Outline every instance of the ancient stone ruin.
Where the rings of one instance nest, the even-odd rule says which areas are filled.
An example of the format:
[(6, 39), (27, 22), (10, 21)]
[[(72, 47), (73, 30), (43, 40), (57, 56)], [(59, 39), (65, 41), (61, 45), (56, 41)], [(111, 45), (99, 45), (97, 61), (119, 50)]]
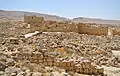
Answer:
[(21, 61), (28, 60), (32, 63), (40, 64), (41, 63), (45, 65), (46, 66), (55, 66), (66, 70), (67, 71), (71, 71), (79, 73), (88, 74), (103, 75), (104, 73), (104, 69), (100, 67), (94, 65), (93, 66), (89, 60), (82, 58), (84, 59), (80, 58), (82, 59), (78, 58), (79, 59), (74, 59), (70, 58), (72, 59), (66, 58), (68, 59), (61, 58), (63, 59), (59, 58), (61, 59), (57, 58), (57, 59), (51, 56), (47, 55), (43, 53), (35, 52), (21, 52), (17, 53), (13, 53), (14, 56), (13, 56), (15, 60), (19, 62), (19, 61), (23, 62)]
[(50, 21), (50, 20), (45, 21), (43, 17), (29, 16), (24, 16), (24, 22), (30, 24), (32, 26), (36, 26), (40, 29), (36, 29), (38, 30), (46, 32), (76, 32), (82, 34), (97, 35), (112, 35), (110, 36), (115, 35), (119, 35), (120, 33), (118, 30), (120, 27), (118, 27), (106, 24), (102, 24), (90, 23), (76, 23), (67, 21), (63, 22)]
[[(0, 23), (0, 76), (67, 76), (75, 76), (88, 75), (92, 75), (103, 76), (107, 74), (109, 75), (105, 67), (109, 67), (120, 68), (120, 57), (115, 55), (114, 54), (114, 50), (115, 52), (119, 52), (120, 48), (120, 35), (119, 26), (109, 25), (105, 24), (87, 23), (77, 23), (70, 21), (58, 21), (46, 20), (42, 17), (32, 16), (25, 16), (24, 18), (24, 22), (8, 22)], [(110, 71), (112, 74), (114, 76), (113, 72), (114, 74), (118, 73), (119, 75), (119, 70), (115, 71)], [(118, 54), (120, 53), (115, 53)]]

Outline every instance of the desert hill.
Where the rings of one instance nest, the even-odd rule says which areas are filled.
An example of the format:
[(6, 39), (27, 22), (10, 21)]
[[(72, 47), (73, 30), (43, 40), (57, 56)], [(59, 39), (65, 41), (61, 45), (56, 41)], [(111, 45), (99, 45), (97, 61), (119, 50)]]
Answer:
[(29, 16), (34, 15), (44, 17), (46, 21), (47, 20), (60, 21), (69, 21), (78, 22), (87, 23), (91, 23), (106, 24), (120, 24), (120, 20), (107, 20), (95, 18), (89, 18), (79, 17), (71, 19), (69, 19), (67, 18), (54, 15), (51, 15), (39, 13), (32, 12), (18, 11), (12, 11), (0, 10), (0, 20), (13, 20), (17, 21), (15, 20), (19, 21), (23, 21), (23, 19), (24, 15), (28, 15)]
[(62, 17), (57, 16), (55, 15), (51, 15), (39, 13), (31, 12), (17, 11), (8, 11), (0, 10), (0, 19), (13, 20), (21, 20), (19, 21), (23, 20), (24, 15), (28, 15), (29, 16), (33, 15), (40, 16), (45, 18), (45, 20), (51, 20), (58, 21), (62, 21), (69, 20), (69, 19)]
[(120, 20), (108, 20), (96, 18), (88, 18), (80, 17), (76, 17), (78, 18), (74, 18), (73, 21), (76, 22), (88, 23), (92, 23), (105, 24), (120, 24)]

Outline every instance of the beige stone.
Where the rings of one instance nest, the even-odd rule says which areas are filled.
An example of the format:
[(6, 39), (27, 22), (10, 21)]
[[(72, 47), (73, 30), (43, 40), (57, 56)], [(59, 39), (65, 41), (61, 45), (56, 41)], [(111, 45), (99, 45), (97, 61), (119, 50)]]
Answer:
[(83, 74), (83, 68), (79, 68), (81, 74), (82, 72)]
[(84, 63), (86, 68), (91, 68), (91, 62), (86, 62)]
[(73, 66), (74, 66), (74, 62), (72, 60), (70, 65)]
[(82, 68), (86, 68), (86, 66), (83, 62), (82, 64), (81, 62)]
[(89, 73), (89, 69), (85, 68), (84, 71), (85, 74), (88, 74)]
[(43, 63), (43, 59), (39, 59), (39, 61), (38, 59), (39, 63)]
[(48, 65), (47, 62), (42, 63), (46, 66)]
[(88, 75), (89, 74), (92, 74), (92, 72), (93, 74), (92, 69), (88, 69), (89, 71)]
[(69, 71), (73, 71), (74, 68), (72, 67), (68, 67)]
[(99, 68), (98, 71), (99, 74), (103, 74), (104, 72), (104, 68)]
[(66, 62), (61, 62), (61, 66), (63, 67), (67, 67), (66, 64)]
[(79, 73), (81, 71), (79, 70), (81, 69), (77, 68), (76, 67), (75, 72)]
[(54, 64), (52, 63), (54, 62), (51, 61), (47, 62), (48, 67), (49, 66), (52, 66)]
[(58, 67), (60, 67), (59, 62), (55, 62), (54, 65)]
[(51, 58), (46, 58), (46, 61), (55, 61)]
[(66, 62), (66, 66), (69, 67), (71, 66), (71, 62)]
[(93, 74), (99, 74), (97, 69), (93, 68), (92, 71)]

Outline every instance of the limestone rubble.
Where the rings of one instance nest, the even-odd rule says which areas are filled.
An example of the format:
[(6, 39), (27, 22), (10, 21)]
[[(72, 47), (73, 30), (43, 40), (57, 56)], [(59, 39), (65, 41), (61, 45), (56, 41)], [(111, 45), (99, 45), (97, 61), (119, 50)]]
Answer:
[[(28, 38), (20, 37), (16, 37), (6, 38), (1, 41), (1, 50), (1, 60), (1, 66), (5, 68), (1, 68), (1, 70), (6, 72), (2, 73), (2, 74), (6, 75), (10, 75), (14, 76), (17, 75), (19, 76), (21, 74), (22, 75), (26, 74), (27, 75), (26, 71), (29, 70), (31, 71), (27, 74), (31, 74), (36, 75), (31, 72), (38, 72), (41, 74), (48, 74), (46, 67), (54, 67), (50, 72), (50, 68), (49, 70), (49, 74), (56, 71), (55, 69), (60, 68), (58, 69), (63, 69), (68, 73), (71, 71), (75, 72), (73, 73), (92, 74), (96, 75), (102, 74), (103, 76), (104, 72), (104, 69), (101, 67), (102, 65), (107, 66), (120, 67), (120, 61), (113, 55), (112, 50), (116, 50), (115, 49), (119, 50), (119, 36), (115, 36), (111, 38), (106, 36), (101, 36), (87, 35), (70, 32), (69, 33), (59, 32), (42, 32), (41, 34)], [(10, 68), (10, 67), (18, 69), (22, 70), (21, 71), (19, 74), (15, 72), (12, 72), (8, 73), (5, 71), (6, 69)], [(35, 66), (38, 67), (40, 68), (35, 68)], [(29, 65), (24, 65), (27, 63)]]
[(24, 38), (26, 34), (33, 33), (38, 30), (32, 26), (31, 25), (28, 29), (26, 26), (28, 24), (10, 23), (1, 23), (0, 26), (0, 76), (47, 76), (51, 75), (56, 76), (63, 76), (67, 75), (76, 76), (79, 74), (92, 75), (105, 75), (105, 71), (103, 67), (103, 66), (120, 68), (120, 58), (114, 55), (112, 51), (116, 50), (119, 51), (120, 49), (120, 36), (117, 35), (111, 36), (100, 35), (100, 36), (84, 34), (80, 34), (75, 32), (45, 32), (39, 31), (39, 34), (36, 34), (29, 37)]

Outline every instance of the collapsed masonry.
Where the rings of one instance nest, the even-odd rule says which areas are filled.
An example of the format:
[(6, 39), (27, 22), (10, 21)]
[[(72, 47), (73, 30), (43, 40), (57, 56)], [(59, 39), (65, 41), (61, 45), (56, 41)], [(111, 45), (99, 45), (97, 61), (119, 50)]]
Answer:
[(103, 75), (104, 71), (104, 69), (100, 67), (92, 65), (90, 61), (87, 59), (83, 59), (82, 56), (80, 60), (80, 58), (75, 59), (73, 58), (74, 59), (70, 58), (72, 59), (66, 58), (68, 59), (62, 59), (58, 58), (58, 59), (51, 55), (45, 54), (46, 53), (34, 52), (20, 52), (16, 53), (13, 53), (12, 55), (15, 60), (19, 62), (20, 61), (28, 60), (29, 61), (32, 63), (36, 63), (37, 64), (41, 63), (45, 65), (46, 66), (55, 66), (66, 70), (67, 71), (71, 71), (79, 73), (87, 74), (102, 75)]

